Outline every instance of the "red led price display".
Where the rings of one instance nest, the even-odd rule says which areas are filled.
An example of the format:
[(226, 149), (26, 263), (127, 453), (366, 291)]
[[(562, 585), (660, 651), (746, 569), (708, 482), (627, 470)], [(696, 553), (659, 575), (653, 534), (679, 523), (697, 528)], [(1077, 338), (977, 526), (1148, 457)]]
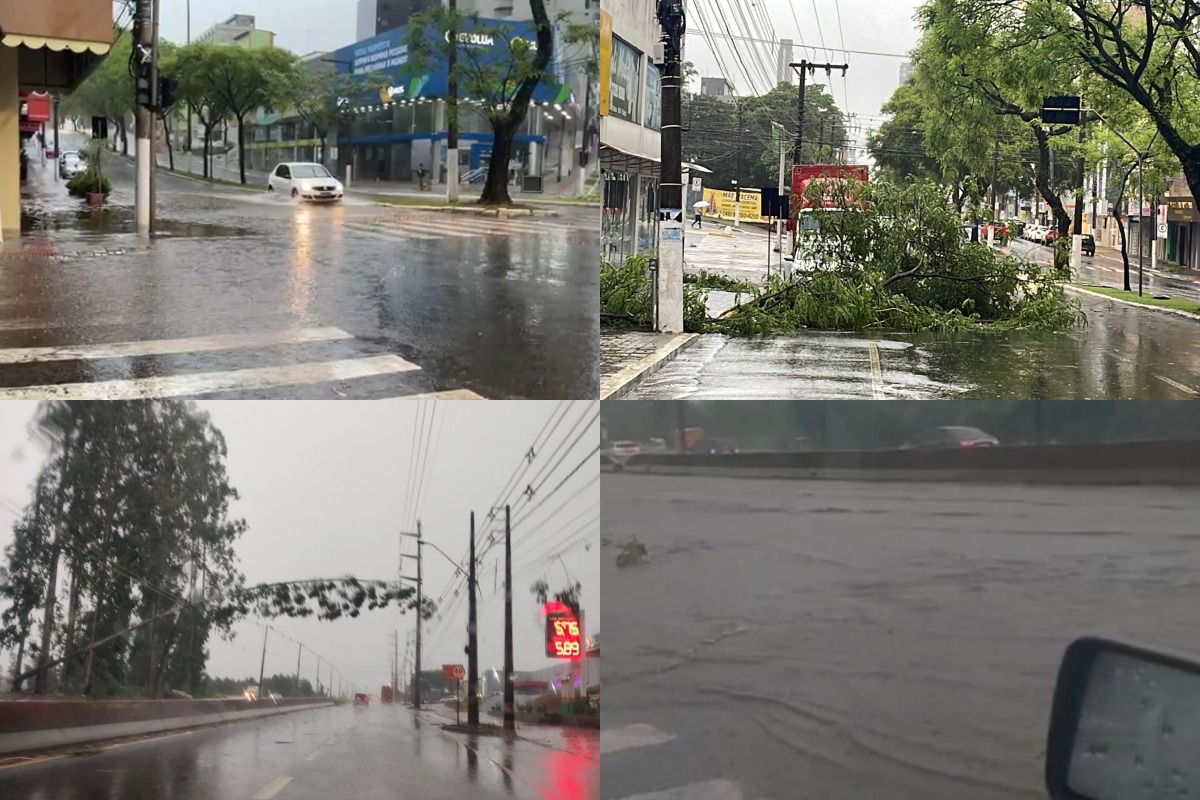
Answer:
[(559, 611), (546, 614), (546, 655), (551, 658), (574, 659), (581, 657), (583, 644), (580, 624), (569, 611)]

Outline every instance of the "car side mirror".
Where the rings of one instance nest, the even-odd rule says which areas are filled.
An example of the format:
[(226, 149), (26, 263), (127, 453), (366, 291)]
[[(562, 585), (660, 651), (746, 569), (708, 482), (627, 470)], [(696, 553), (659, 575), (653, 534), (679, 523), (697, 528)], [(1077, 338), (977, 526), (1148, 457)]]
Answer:
[(1196, 745), (1200, 738), (1200, 663), (1194, 660), (1102, 638), (1085, 637), (1070, 644), (1061, 662), (1054, 697), (1046, 752), (1045, 779), (1052, 800), (1132, 800), (1136, 798), (1184, 797), (1200, 789), (1200, 762), (1196, 757)]

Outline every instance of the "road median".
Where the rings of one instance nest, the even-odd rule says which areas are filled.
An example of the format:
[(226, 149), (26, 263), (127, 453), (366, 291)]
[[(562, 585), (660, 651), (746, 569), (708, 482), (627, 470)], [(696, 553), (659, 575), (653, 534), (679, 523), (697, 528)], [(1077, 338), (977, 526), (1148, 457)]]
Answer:
[(601, 459), (601, 471), (630, 474), (685, 475), (741, 478), (902, 482), (943, 482), (1099, 485), (1155, 485), (1200, 486), (1200, 442), (1146, 442), (1142, 443), (1082, 445), (1040, 445), (941, 451), (913, 451), (903, 450), (813, 453), (755, 453), (709, 454), (645, 453), (622, 459), (606, 456)]
[(0, 700), (0, 755), (9, 755), (121, 738), (252, 719), (331, 705), (329, 700), (322, 698), (250, 701), (234, 699), (194, 700), (83, 700), (65, 699)]

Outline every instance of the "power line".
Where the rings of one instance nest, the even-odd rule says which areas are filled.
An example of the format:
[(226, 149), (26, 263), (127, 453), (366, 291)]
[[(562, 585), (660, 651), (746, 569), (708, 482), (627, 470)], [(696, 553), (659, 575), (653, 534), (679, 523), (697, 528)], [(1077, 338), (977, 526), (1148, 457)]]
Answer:
[[(736, 41), (759, 42), (765, 41), (757, 38), (740, 36), (690, 28), (684, 33), (694, 35), (708, 35), (718, 38)], [(863, 51), (846, 49), (842, 52), (853, 55), (861, 55), (905, 59), (910, 61), (913, 57), (908, 53), (890, 53), (875, 51)], [(819, 48), (813, 45), (808, 45), (801, 43), (800, 48), (816, 52), (822, 50), (829, 52), (829, 48), (823, 47)]]

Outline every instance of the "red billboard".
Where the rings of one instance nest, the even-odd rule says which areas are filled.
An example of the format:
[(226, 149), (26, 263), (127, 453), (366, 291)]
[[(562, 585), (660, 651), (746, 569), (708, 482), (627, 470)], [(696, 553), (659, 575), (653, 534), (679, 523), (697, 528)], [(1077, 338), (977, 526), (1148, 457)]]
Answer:
[[(803, 196), (812, 184), (838, 181), (849, 181), (864, 182), (868, 181), (868, 167), (864, 165), (794, 165), (792, 173), (793, 210), (813, 207), (813, 202)], [(822, 201), (822, 207), (826, 208), (839, 207), (841, 206), (830, 198)]]

